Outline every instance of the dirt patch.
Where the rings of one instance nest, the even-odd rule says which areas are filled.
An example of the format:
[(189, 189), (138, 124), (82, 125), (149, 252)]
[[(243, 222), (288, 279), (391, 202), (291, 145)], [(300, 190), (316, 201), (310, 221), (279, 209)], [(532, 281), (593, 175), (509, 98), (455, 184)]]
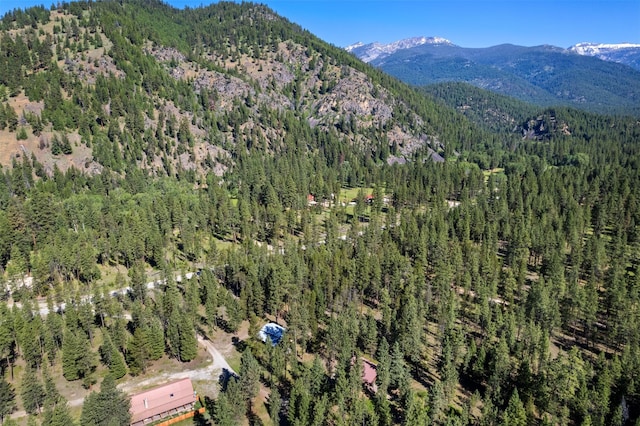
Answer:
[(268, 408), (266, 404), (270, 393), (270, 390), (264, 386), (260, 386), (259, 393), (253, 401), (253, 410), (256, 416), (261, 420), (262, 424), (270, 424), (271, 421), (269, 415)]
[(220, 329), (216, 330), (208, 336), (215, 347), (236, 371), (239, 370), (241, 353), (238, 351), (237, 346), (240, 342), (247, 340), (249, 336), (249, 321), (243, 321), (240, 325), (236, 333), (227, 333)]
[(226, 357), (238, 358), (237, 352), (233, 343), (233, 336), (223, 332), (219, 332), (214, 342), (203, 336), (198, 337), (199, 348), (197, 358), (185, 364), (173, 359), (163, 358), (151, 366), (146, 373), (136, 377), (130, 378), (117, 387), (129, 394), (134, 394), (165, 383), (187, 377), (191, 378), (197, 392), (201, 395), (216, 397), (219, 391), (220, 377), (226, 370), (234, 375), (234, 370), (227, 362)]
[[(80, 142), (80, 136), (76, 133), (71, 133), (67, 135), (72, 146), (73, 152), (68, 155), (52, 155), (50, 147), (54, 136), (53, 132), (45, 131), (39, 136), (33, 135), (30, 130), (30, 126), (25, 126), (28, 130), (26, 140), (17, 140), (17, 132), (9, 132), (7, 129), (0, 131), (0, 164), (4, 166), (10, 166), (13, 158), (16, 158), (21, 163), (21, 158), (26, 155), (30, 158), (32, 153), (44, 167), (45, 171), (49, 176), (53, 175), (54, 168), (57, 166), (60, 171), (64, 172), (72, 166), (91, 175), (99, 173), (103, 167), (93, 161), (92, 150)], [(23, 110), (26, 106), (33, 107), (37, 107), (36, 103), (29, 103), (22, 106)]]

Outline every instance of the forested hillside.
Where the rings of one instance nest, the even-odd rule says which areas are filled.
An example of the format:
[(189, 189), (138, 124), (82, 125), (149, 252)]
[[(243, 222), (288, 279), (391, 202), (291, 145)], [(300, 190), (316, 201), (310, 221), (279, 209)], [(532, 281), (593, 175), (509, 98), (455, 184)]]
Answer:
[[(197, 334), (229, 333), (241, 354), (237, 376), (226, 377), (214, 391), (198, 382), (208, 412), (196, 424), (358, 425), (425, 424), (536, 424), (617, 425), (640, 423), (640, 124), (636, 119), (594, 115), (567, 108), (541, 110), (453, 86), (430, 89), (432, 94), (445, 95), (457, 109), (396, 81), (258, 5), (226, 3), (180, 11), (155, 1), (66, 2), (51, 9), (37, 8), (7, 14), (0, 24), (0, 275), (7, 302), (0, 305), (0, 421), (32, 425), (98, 425), (105, 418), (127, 423), (127, 399), (121, 390), (130, 380), (158, 374), (159, 365), (179, 364), (186, 369), (199, 357)], [(255, 334), (269, 320), (286, 326), (286, 338), (274, 346), (262, 344)], [(363, 385), (364, 359), (376, 365), (376, 383)], [(73, 408), (65, 395), (89, 393), (82, 408)], [(148, 289), (150, 277), (162, 284)]]
[(420, 87), (420, 90), (466, 116), (469, 120), (485, 130), (496, 133), (515, 133), (519, 131), (522, 124), (539, 112), (541, 108), (514, 98), (499, 94), (461, 82), (449, 82)]

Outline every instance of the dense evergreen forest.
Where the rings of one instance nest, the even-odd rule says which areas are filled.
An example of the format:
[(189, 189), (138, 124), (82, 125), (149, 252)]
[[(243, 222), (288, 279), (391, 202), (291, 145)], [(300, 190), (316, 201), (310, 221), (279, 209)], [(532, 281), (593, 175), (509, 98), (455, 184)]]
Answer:
[[(127, 398), (115, 385), (148, 372), (163, 357), (186, 363), (198, 356), (196, 333), (236, 332), (243, 323), (250, 323), (237, 377), (226, 378), (216, 395), (206, 395), (208, 412), (199, 424), (354, 425), (640, 424), (640, 122), (634, 118), (596, 115), (566, 108), (540, 110), (498, 97), (474, 103), (464, 87), (446, 86), (419, 93), (255, 4), (220, 3), (196, 9), (176, 10), (157, 1), (72, 2), (8, 13), (0, 23), (0, 149), (0, 275), (6, 301), (0, 305), (0, 421), (39, 425), (128, 424)], [(57, 388), (63, 382), (79, 382), (92, 391), (79, 414), (73, 411)], [(256, 340), (257, 328), (269, 320), (287, 326), (287, 338), (273, 347)], [(362, 386), (362, 357), (377, 365), (376, 387)], [(158, 272), (165, 285), (149, 291), (149, 272)], [(201, 271), (189, 282), (174, 279), (190, 271)], [(131, 287), (126, 297), (111, 297), (112, 290)], [(8, 419), (19, 408), (29, 417)], [(257, 401), (260, 390), (268, 394), (266, 404)], [(257, 416), (261, 404), (269, 418)], [(48, 315), (38, 308), (46, 300)]]

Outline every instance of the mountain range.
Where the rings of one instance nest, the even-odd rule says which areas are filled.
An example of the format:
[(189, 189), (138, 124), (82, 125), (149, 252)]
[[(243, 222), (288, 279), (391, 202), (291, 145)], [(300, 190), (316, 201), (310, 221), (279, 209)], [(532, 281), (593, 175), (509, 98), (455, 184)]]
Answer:
[[(420, 36), (400, 40), (389, 43), (381, 43), (377, 42), (369, 43), (358, 42), (344, 48), (349, 52), (352, 53), (367, 63), (387, 57), (401, 50), (409, 49), (426, 44), (433, 45), (457, 46), (445, 38), (435, 36), (431, 37)], [(565, 50), (584, 56), (592, 56), (606, 61), (619, 63), (630, 66), (636, 69), (640, 70), (640, 44), (630, 43), (598, 43), (582, 42), (569, 47)]]
[(366, 44), (359, 42), (346, 47), (345, 50), (357, 56), (365, 62), (371, 62), (378, 59), (382, 59), (393, 54), (398, 51), (409, 49), (426, 44), (433, 45), (445, 45), (454, 46), (449, 40), (439, 37), (428, 37), (421, 36), (401, 40), (386, 44), (376, 42)]
[(388, 44), (371, 43), (365, 44), (360, 43), (349, 46), (345, 49), (363, 60), (408, 83), (420, 86), (450, 81), (460, 81), (540, 105), (565, 105), (602, 113), (623, 113), (638, 114), (640, 109), (640, 70), (633, 68), (640, 53), (640, 47), (630, 44), (610, 45), (580, 44), (568, 49), (547, 45), (528, 47), (505, 44), (484, 48), (464, 48), (438, 37), (417, 37)]

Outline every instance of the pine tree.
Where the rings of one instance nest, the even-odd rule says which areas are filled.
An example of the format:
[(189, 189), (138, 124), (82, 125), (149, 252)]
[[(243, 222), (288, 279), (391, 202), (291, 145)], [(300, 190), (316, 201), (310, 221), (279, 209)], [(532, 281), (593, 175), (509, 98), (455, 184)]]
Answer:
[[(378, 392), (374, 398), (374, 402), (379, 421), (379, 426), (390, 426), (392, 423), (392, 416), (390, 403), (387, 397), (386, 393)], [(413, 424), (418, 424), (417, 422)]]
[(62, 346), (62, 363), (63, 375), (68, 381), (76, 380), (80, 377), (76, 363), (77, 349), (76, 334), (68, 330), (65, 334)]
[(11, 414), (16, 408), (15, 399), (15, 391), (12, 385), (7, 382), (3, 377), (0, 381), (0, 423), (4, 422), (4, 418)]
[(432, 421), (439, 423), (441, 423), (446, 414), (446, 397), (445, 392), (443, 388), (442, 382), (438, 381), (433, 387), (429, 403), (429, 415)]
[(396, 342), (393, 347), (391, 355), (390, 368), (390, 383), (392, 388), (399, 389), (403, 394), (408, 388), (408, 374), (404, 359), (404, 355), (400, 349), (400, 344)]
[(217, 424), (221, 426), (233, 426), (239, 423), (240, 416), (245, 412), (243, 405), (244, 400), (239, 383), (235, 378), (230, 378), (226, 385), (224, 391), (220, 393), (215, 403), (213, 416)]
[(61, 315), (56, 312), (51, 297), (47, 297), (47, 304), (49, 312), (45, 320), (45, 325), (49, 332), (51, 340), (47, 345), (45, 341), (45, 347), (49, 361), (54, 364), (57, 353), (61, 346), (63, 339), (63, 335), (64, 323)]
[(276, 256), (274, 260), (274, 264), (271, 265), (266, 284), (267, 292), (267, 305), (270, 312), (275, 318), (277, 324), (282, 303), (283, 303), (285, 292), (290, 279), (290, 275), (280, 256)]
[[(108, 330), (112, 339), (113, 344), (120, 352), (125, 353), (127, 348), (129, 332), (127, 330), (127, 321), (121, 317), (117, 317)], [(164, 334), (162, 337), (164, 343)], [(120, 307), (120, 304), (115, 305)]]
[(239, 382), (243, 397), (250, 409), (252, 399), (258, 394), (260, 383), (260, 366), (249, 348), (242, 353), (240, 371), (240, 377)]
[(111, 426), (128, 425), (131, 419), (130, 406), (130, 399), (125, 393), (117, 389), (113, 378), (108, 375), (102, 382), (100, 392), (92, 392), (85, 400), (82, 411), (80, 423), (84, 426)]
[(156, 318), (155, 320), (151, 320), (149, 325), (147, 326), (146, 331), (149, 347), (149, 356), (150, 360), (158, 360), (164, 355), (165, 347), (164, 333), (161, 324)]
[(238, 413), (233, 411), (232, 405), (229, 400), (228, 396), (224, 393), (220, 393), (216, 401), (215, 402), (213, 416), (217, 425), (224, 426), (234, 426), (236, 423), (235, 419), (238, 415)]
[(18, 140), (26, 140), (28, 137), (28, 135), (24, 126), (21, 126), (17, 133), (16, 138)]
[(56, 386), (53, 377), (49, 373), (45, 363), (43, 370), (43, 377), (45, 393), (45, 398), (44, 403), (45, 411), (50, 410), (57, 405), (61, 404), (64, 405), (67, 403), (66, 399), (61, 395)]
[(217, 327), (217, 313), (219, 305), (218, 296), (218, 289), (213, 276), (210, 272), (205, 270), (202, 274), (201, 280), (203, 289), (205, 294), (204, 299), (204, 303), (207, 323), (212, 331)]
[(378, 348), (377, 357), (378, 361), (377, 370), (376, 383), (378, 387), (378, 393), (380, 393), (386, 397), (391, 381), (391, 360), (389, 352), (389, 344), (384, 336)]
[(527, 426), (527, 414), (523, 404), (519, 397), (518, 391), (516, 387), (513, 392), (510, 398), (506, 409), (503, 415), (503, 424), (507, 426)]
[(31, 367), (27, 367), (22, 378), (21, 394), (25, 411), (29, 414), (35, 414), (40, 412), (44, 404), (45, 398), (45, 391), (41, 382), (37, 376), (35, 371)]
[(180, 359), (180, 330), (182, 323), (182, 316), (177, 308), (172, 310), (169, 316), (165, 331), (166, 337), (167, 345), (169, 349), (169, 353), (173, 358)]
[(99, 347), (98, 351), (100, 355), (100, 360), (104, 365), (109, 366), (114, 347), (113, 343), (108, 333), (105, 332), (103, 338), (103, 344)]
[(199, 285), (199, 281), (193, 277), (193, 279), (187, 280), (183, 280), (185, 287), (186, 286), (184, 300), (185, 298), (185, 309), (186, 313), (189, 317), (192, 322), (198, 318), (198, 308), (200, 305), (200, 300), (199, 296), (200, 290)]
[(11, 376), (13, 380), (13, 364), (15, 356), (16, 347), (15, 336), (13, 330), (14, 324), (13, 317), (13, 313), (7, 309), (6, 304), (0, 304), (0, 356), (11, 368)]
[(131, 294), (134, 301), (138, 300), (144, 304), (146, 300), (146, 294), (147, 290), (145, 280), (144, 266), (142, 262), (138, 261), (133, 266), (129, 271), (129, 276), (131, 280)]
[[(294, 383), (290, 395), (288, 415), (288, 421), (292, 424), (308, 424), (310, 415), (311, 401), (311, 396), (303, 377), (298, 377)], [(344, 395), (335, 395), (340, 407), (340, 401), (344, 401)]]
[(180, 316), (179, 331), (180, 336), (179, 341), (179, 359), (183, 362), (187, 362), (196, 358), (198, 346), (196, 335), (191, 319), (187, 313), (181, 312)]
[(274, 384), (270, 393), (268, 403), (269, 411), (269, 415), (274, 425), (280, 425), (280, 411), (282, 402), (277, 386)]
[(114, 348), (109, 366), (110, 374), (114, 379), (118, 379), (124, 377), (127, 372), (126, 364), (124, 358), (122, 354)]
[(69, 409), (67, 404), (57, 404), (50, 410), (45, 411), (43, 417), (43, 421), (41, 426), (72, 426), (76, 424), (71, 416)]
[[(18, 245), (13, 245), (11, 249), (10, 261), (6, 267), (6, 271), (9, 276), (16, 280), (22, 280), (25, 273), (27, 272), (28, 264), (26, 257)], [(14, 179), (14, 183), (17, 187), (18, 182), (23, 185), (22, 179)]]
[(127, 348), (127, 362), (131, 375), (137, 375), (145, 372), (150, 359), (152, 349), (151, 349), (147, 332), (143, 327), (140, 327), (135, 330), (133, 338), (130, 339)]
[(104, 333), (104, 338), (103, 345), (100, 346), (100, 352), (103, 363), (109, 367), (109, 375), (113, 377), (113, 379), (118, 379), (124, 376), (127, 372), (126, 364), (122, 355), (113, 344), (108, 333)]
[(51, 146), (51, 149), (52, 155), (56, 156), (61, 154), (62, 152), (62, 145), (59, 138), (58, 138), (57, 134), (54, 134)]
[(63, 133), (61, 144), (61, 150), (63, 154), (68, 155), (72, 153), (73, 152), (71, 144), (69, 139), (67, 135)]
[(313, 363), (309, 372), (309, 389), (312, 395), (317, 396), (321, 395), (325, 392), (326, 380), (326, 376), (324, 367), (321, 360), (319, 356), (315, 356)]
[(71, 331), (67, 331), (63, 342), (62, 353), (62, 362), (63, 374), (66, 379), (70, 381), (76, 380), (81, 378), (86, 380), (90, 380), (90, 375), (95, 370), (94, 353), (90, 350), (89, 339), (81, 332), (77, 334)]
[(325, 424), (326, 419), (328, 415), (329, 405), (329, 399), (326, 393), (319, 398), (315, 400), (313, 408), (313, 413), (312, 426), (320, 426)]
[(228, 327), (231, 332), (236, 332), (239, 326), (242, 319), (242, 309), (240, 305), (236, 299), (230, 295), (227, 296), (225, 305), (227, 314), (227, 323)]
[(377, 323), (373, 315), (366, 314), (364, 321), (360, 321), (361, 330), (360, 333), (360, 341), (362, 349), (367, 353), (372, 354), (375, 352), (377, 339)]

